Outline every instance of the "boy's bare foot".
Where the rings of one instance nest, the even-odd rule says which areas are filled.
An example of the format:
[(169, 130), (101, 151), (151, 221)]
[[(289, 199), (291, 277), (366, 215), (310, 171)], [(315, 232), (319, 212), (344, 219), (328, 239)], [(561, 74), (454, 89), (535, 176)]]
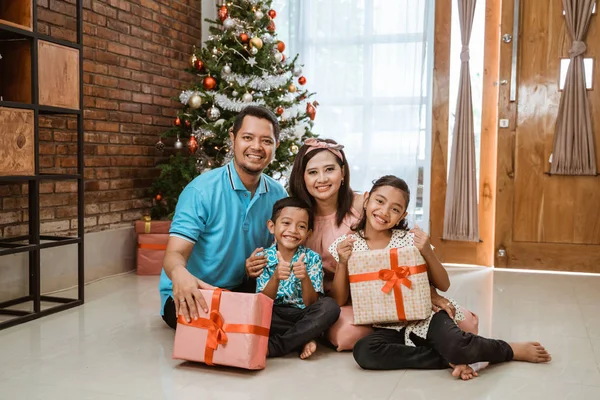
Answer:
[(450, 364), (450, 365), (453, 369), (452, 376), (466, 381), (478, 376), (478, 373), (475, 371), (468, 365), (462, 364), (464, 365), (458, 365)]
[(551, 361), (551, 355), (547, 351), (540, 343), (536, 342), (527, 342), (525, 343), (511, 343), (510, 345), (513, 351), (514, 355), (513, 359), (517, 361), (523, 361), (535, 363), (542, 363)]
[(300, 358), (303, 359), (307, 359), (316, 351), (317, 347), (316, 341), (312, 340), (307, 343), (304, 346), (302, 353), (300, 354)]

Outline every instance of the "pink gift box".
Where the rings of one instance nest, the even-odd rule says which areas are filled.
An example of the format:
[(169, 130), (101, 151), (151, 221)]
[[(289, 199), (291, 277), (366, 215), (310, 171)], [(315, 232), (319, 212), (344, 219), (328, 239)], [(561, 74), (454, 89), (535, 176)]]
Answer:
[(200, 290), (209, 306), (209, 314), (199, 310), (199, 319), (189, 323), (180, 315), (178, 321), (174, 342), (173, 359), (202, 362), (211, 365), (216, 364), (253, 370), (264, 369), (266, 364), (266, 356), (268, 348), (268, 339), (273, 307), (273, 300), (262, 294), (236, 293), (218, 289), (214, 290)]
[(137, 266), (136, 270), (138, 275), (160, 275), (163, 267), (163, 262), (169, 238), (168, 232), (163, 234), (139, 234), (137, 239), (138, 243), (137, 256)]

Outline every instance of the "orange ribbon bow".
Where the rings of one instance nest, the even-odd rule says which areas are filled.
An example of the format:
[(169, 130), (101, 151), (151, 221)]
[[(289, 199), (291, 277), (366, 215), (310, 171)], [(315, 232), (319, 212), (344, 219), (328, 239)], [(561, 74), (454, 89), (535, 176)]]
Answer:
[(425, 264), (414, 266), (398, 266), (398, 249), (394, 248), (390, 250), (390, 269), (382, 269), (376, 272), (372, 272), (359, 274), (349, 275), (349, 283), (356, 283), (377, 280), (386, 281), (380, 291), (389, 294), (393, 290), (397, 314), (399, 320), (406, 320), (406, 316), (402, 297), (401, 284), (410, 289), (412, 288), (412, 283), (408, 276), (428, 271)]
[(401, 283), (402, 284), (411, 290), (412, 284), (411, 280), (407, 278), (411, 275), (409, 268), (404, 266), (400, 266), (393, 270), (383, 269), (379, 271), (379, 279), (386, 281), (385, 285), (381, 289), (384, 293), (388, 294), (394, 287), (400, 288)]
[(213, 291), (211, 306), (211, 311), (208, 318), (201, 318), (187, 322), (182, 314), (178, 316), (178, 323), (181, 324), (208, 330), (206, 342), (204, 362), (208, 365), (213, 365), (213, 354), (219, 345), (226, 345), (228, 341), (227, 333), (233, 333), (254, 334), (269, 337), (269, 329), (261, 326), (246, 324), (231, 324), (225, 323), (224, 319), (219, 311), (221, 294), (225, 290), (218, 288)]

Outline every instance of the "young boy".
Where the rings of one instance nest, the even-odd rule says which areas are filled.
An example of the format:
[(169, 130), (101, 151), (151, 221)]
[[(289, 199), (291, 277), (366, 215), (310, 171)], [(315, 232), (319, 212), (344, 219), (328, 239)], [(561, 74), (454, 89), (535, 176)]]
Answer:
[(303, 246), (312, 229), (313, 215), (308, 205), (296, 198), (288, 197), (274, 203), (271, 220), (266, 225), (275, 238), (276, 243), (263, 251), (267, 259), (267, 264), (262, 273), (257, 279), (257, 290), (275, 300), (268, 344), (268, 357), (284, 356), (294, 351), (299, 351), (301, 360), (310, 357), (316, 350), (316, 339), (337, 321), (341, 309), (332, 298), (323, 297), (323, 272), (321, 258), (317, 253)]

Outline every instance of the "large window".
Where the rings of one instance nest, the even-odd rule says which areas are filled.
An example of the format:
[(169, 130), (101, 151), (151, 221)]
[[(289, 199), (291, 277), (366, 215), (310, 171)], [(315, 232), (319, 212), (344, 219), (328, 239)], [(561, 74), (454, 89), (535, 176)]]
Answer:
[(355, 190), (368, 192), (374, 179), (386, 174), (394, 174), (406, 180), (411, 190), (410, 219), (427, 230), (429, 198), (429, 148), (431, 117), (430, 106), (433, 23), (433, 0), (275, 0), (272, 5), (278, 14), (276, 21), (278, 37), (286, 43), (288, 55), (300, 54), (308, 89), (317, 93), (319, 105), (314, 130), (323, 138), (332, 138), (344, 144), (351, 168), (352, 185)]

